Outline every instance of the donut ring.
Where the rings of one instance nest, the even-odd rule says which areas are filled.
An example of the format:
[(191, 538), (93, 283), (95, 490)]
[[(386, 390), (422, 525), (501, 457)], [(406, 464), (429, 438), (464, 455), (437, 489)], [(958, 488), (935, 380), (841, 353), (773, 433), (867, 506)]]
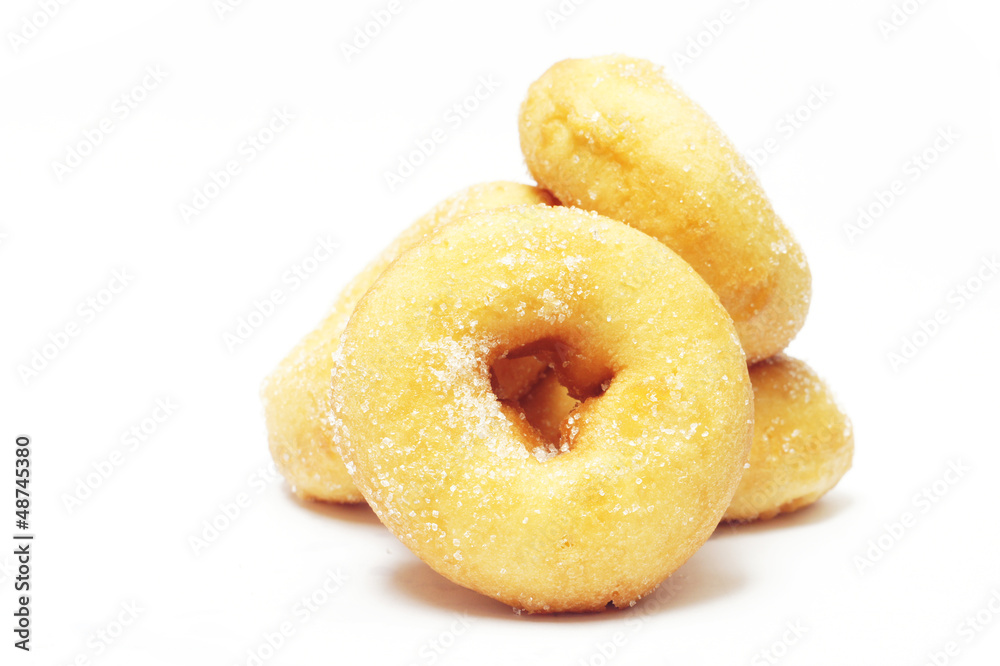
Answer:
[(755, 430), (749, 463), (732, 502), (724, 516), (724, 521), (746, 521), (769, 518), (810, 505), (835, 486), (851, 466), (854, 447), (853, 429), (850, 420), (838, 405), (828, 387), (805, 362), (782, 355), (751, 366), (750, 373), (755, 399)]
[[(388, 268), (356, 307), (335, 358), (330, 418), (336, 444), (361, 491), (387, 528), (429, 565), (450, 580), (515, 607), (533, 612), (588, 611), (632, 604), (680, 566), (711, 534), (732, 498), (748, 454), (752, 427), (752, 396), (744, 357), (731, 321), (715, 295), (689, 266), (663, 245), (621, 223), (573, 209), (532, 206), (496, 210), (463, 218), (404, 255)], [(510, 350), (544, 348), (565, 361), (555, 365), (561, 381), (583, 402), (567, 435), (567, 451), (544, 461), (528, 453), (539, 444), (517, 411), (499, 401), (491, 389), (490, 366)]]
[[(827, 386), (804, 362), (781, 355), (751, 366), (749, 374), (754, 393), (754, 434), (750, 457), (739, 486), (722, 520), (732, 522), (770, 519), (781, 513), (791, 512), (812, 504), (836, 485), (850, 467), (854, 447), (851, 423), (835, 401)], [(557, 445), (563, 433), (572, 423), (570, 419), (580, 402), (571, 396), (553, 372), (547, 372), (523, 397), (518, 403), (528, 423), (537, 430), (550, 448)]]
[(558, 62), (531, 86), (520, 113), (521, 146), (531, 175), (563, 204), (595, 211), (626, 223), (662, 241), (693, 266), (718, 295), (734, 321), (750, 363), (772, 356), (785, 348), (804, 323), (810, 299), (810, 273), (802, 250), (774, 211), (751, 168), (707, 114), (666, 79), (659, 68), (647, 61), (617, 56)]
[[(271, 455), (279, 470), (300, 498), (328, 502), (355, 503), (364, 501), (351, 479), (343, 462), (330, 444), (331, 434), (325, 420), (333, 355), (346, 324), (357, 303), (386, 267), (401, 254), (452, 221), (471, 212), (512, 205), (541, 204), (556, 205), (555, 200), (546, 192), (536, 187), (508, 182), (494, 182), (470, 187), (441, 203), (406, 230), (341, 291), (328, 316), (294, 348), (265, 381), (261, 389)], [(521, 363), (522, 374), (510, 373), (511, 397), (517, 398), (529, 386), (516, 384), (530, 380), (529, 360)]]

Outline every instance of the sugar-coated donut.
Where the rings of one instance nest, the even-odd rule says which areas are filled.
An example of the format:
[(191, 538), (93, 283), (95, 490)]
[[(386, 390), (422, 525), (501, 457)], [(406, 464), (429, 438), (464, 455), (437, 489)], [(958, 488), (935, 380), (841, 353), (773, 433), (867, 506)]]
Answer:
[(499, 359), (495, 362), (492, 369), (493, 377), (493, 389), (499, 399), (516, 401), (520, 399), (537, 384), (540, 377), (548, 369), (548, 362), (533, 355), (527, 355), (518, 357), (507, 357)]
[(536, 385), (526, 392), (518, 402), (518, 406), (524, 413), (526, 422), (537, 430), (540, 438), (546, 445), (546, 449), (553, 446), (557, 447), (563, 444), (562, 427), (565, 422), (567, 428), (572, 427), (573, 421), (568, 420), (572, 413), (581, 403), (570, 395), (567, 389), (560, 382), (557, 374), (551, 370), (542, 374)]
[(709, 116), (663, 76), (661, 69), (646, 61), (620, 55), (558, 62), (531, 86), (520, 115), (521, 145), (531, 174), (564, 204), (592, 210), (624, 222), (659, 239), (692, 265), (715, 291), (733, 319), (750, 363), (782, 351), (803, 325), (810, 299), (810, 272), (800, 246), (775, 213), (753, 171)]
[[(403, 255), (387, 269), (356, 307), (335, 357), (330, 417), (335, 442), (363, 495), (387, 527), (430, 566), (454, 582), (530, 612), (587, 611), (632, 604), (680, 566), (711, 534), (730, 502), (748, 455), (752, 429), (752, 396), (746, 364), (733, 324), (716, 296), (692, 268), (662, 244), (621, 223), (575, 209), (533, 206), (494, 210), (463, 218)], [(530, 454), (540, 443), (517, 411), (498, 399), (491, 387), (491, 367), (496, 360), (519, 349), (550, 357), (561, 380), (583, 403), (566, 435), (566, 451), (548, 457)]]
[(828, 387), (805, 362), (782, 355), (752, 365), (750, 373), (755, 399), (755, 427), (750, 460), (734, 498), (724, 517), (725, 521), (744, 521), (766, 519), (810, 505), (835, 486), (851, 466), (854, 447), (853, 429), (850, 420), (838, 405)]
[[(325, 421), (333, 352), (356, 304), (385, 268), (401, 254), (455, 219), (473, 212), (511, 205), (557, 204), (550, 194), (536, 187), (508, 182), (494, 182), (471, 187), (444, 201), (406, 230), (355, 278), (340, 294), (327, 317), (294, 348), (265, 381), (261, 390), (271, 454), (277, 466), (296, 494), (305, 499), (344, 503), (363, 502), (340, 457), (330, 444), (330, 433)], [(512, 384), (512, 392), (523, 390)], [(521, 362), (526, 366), (531, 360)]]
[[(827, 386), (804, 362), (780, 355), (751, 366), (749, 373), (755, 397), (754, 410), (755, 429), (750, 457), (741, 482), (723, 519), (727, 521), (746, 521), (771, 518), (781, 513), (790, 512), (811, 504), (836, 485), (852, 464), (853, 435), (850, 421), (837, 404)], [(572, 414), (581, 402), (571, 396), (553, 372), (542, 375), (537, 384), (528, 390), (518, 402), (528, 424), (535, 428), (549, 450), (559, 444), (562, 433), (572, 426)]]

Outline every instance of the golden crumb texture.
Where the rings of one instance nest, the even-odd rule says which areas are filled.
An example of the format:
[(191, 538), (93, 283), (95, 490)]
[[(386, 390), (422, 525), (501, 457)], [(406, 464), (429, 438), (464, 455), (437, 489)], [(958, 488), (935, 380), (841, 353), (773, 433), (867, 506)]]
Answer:
[(783, 354), (751, 366), (750, 373), (755, 399), (755, 428), (750, 459), (732, 503), (723, 518), (727, 521), (744, 521), (766, 519), (810, 505), (835, 486), (851, 467), (854, 448), (854, 437), (851, 423), (822, 379), (804, 362)]
[[(396, 259), (358, 303), (335, 357), (329, 423), (355, 483), (386, 526), (432, 568), (455, 582), (528, 612), (588, 611), (627, 606), (652, 591), (706, 541), (730, 504), (749, 454), (753, 423), (752, 388), (734, 324), (714, 293), (691, 267), (661, 243), (625, 225), (593, 213), (563, 207), (525, 206), (488, 211), (462, 218)], [(565, 451), (547, 450), (514, 409), (495, 394), (490, 370), (497, 360), (533, 344), (552, 348), (553, 368), (570, 392), (585, 399), (563, 434)]]
[(562, 204), (591, 210), (624, 222), (660, 240), (687, 261), (715, 291), (733, 319), (750, 363), (781, 352), (803, 325), (811, 299), (811, 276), (803, 251), (774, 210), (750, 166), (705, 111), (668, 80), (657, 65), (623, 55), (560, 61), (532, 84), (520, 112), (520, 139), (529, 170), (538, 183), (552, 192)]
[(386, 268), (404, 251), (416, 245), (456, 219), (473, 212), (507, 206), (557, 203), (550, 194), (536, 187), (511, 182), (499, 181), (469, 187), (441, 203), (406, 230), (341, 291), (327, 317), (298, 344), (266, 379), (261, 389), (270, 451), (276, 466), (298, 496), (304, 499), (341, 503), (355, 503), (365, 501), (351, 479), (343, 462), (332, 446), (329, 428), (325, 421), (330, 386), (333, 354), (356, 304)]

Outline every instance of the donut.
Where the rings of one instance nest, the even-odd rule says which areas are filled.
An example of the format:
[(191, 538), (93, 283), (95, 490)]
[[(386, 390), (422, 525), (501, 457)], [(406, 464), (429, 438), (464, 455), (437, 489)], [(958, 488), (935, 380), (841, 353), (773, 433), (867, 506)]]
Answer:
[(530, 172), (540, 185), (551, 191), (562, 204), (591, 210), (624, 222), (660, 240), (687, 261), (715, 291), (733, 319), (750, 363), (765, 359), (783, 350), (803, 325), (810, 301), (811, 277), (802, 249), (775, 213), (753, 171), (709, 116), (663, 76), (661, 69), (648, 61), (620, 56), (560, 61), (532, 84), (520, 112), (520, 143)]
[(835, 486), (851, 466), (854, 447), (853, 429), (850, 420), (838, 405), (828, 387), (806, 363), (783, 354), (751, 366), (749, 371), (755, 398), (755, 427), (750, 459), (732, 503), (724, 515), (724, 521), (746, 521), (771, 518), (779, 514), (794, 511), (813, 503)]
[(540, 377), (536, 385), (529, 390), (517, 401), (517, 405), (524, 414), (524, 421), (537, 430), (539, 439), (544, 442), (545, 451), (562, 445), (562, 426), (565, 422), (569, 428), (573, 422), (568, 420), (572, 413), (581, 403), (570, 395), (566, 387), (561, 384), (557, 374), (552, 370), (547, 370)]
[(528, 355), (517, 357), (505, 357), (497, 360), (492, 366), (492, 381), (493, 389), (499, 399), (515, 402), (520, 400), (537, 384), (539, 379), (548, 368), (548, 362), (533, 355)]
[[(432, 568), (456, 583), (528, 612), (592, 611), (631, 605), (677, 569), (712, 533), (734, 494), (749, 452), (752, 432), (752, 395), (745, 360), (733, 323), (716, 296), (691, 267), (661, 243), (617, 221), (568, 207), (525, 206), (478, 213), (454, 222), (403, 255), (386, 270), (357, 305), (335, 354), (329, 418), (334, 442), (362, 494), (388, 529)], [(533, 455), (543, 444), (523, 417), (493, 392), (491, 368), (497, 359), (520, 355), (545, 358), (580, 405), (556, 455)]]
[[(853, 450), (853, 433), (850, 421), (837, 404), (827, 386), (804, 362), (781, 354), (751, 366), (749, 374), (754, 394), (754, 434), (750, 457), (739, 486), (723, 518), (726, 522), (741, 522), (766, 519), (810, 505), (835, 486), (851, 466)], [(517, 406), (544, 442), (543, 451), (559, 445), (561, 433), (572, 426), (573, 412), (581, 403), (571, 396), (553, 372), (547, 372), (519, 400)]]
[[(261, 391), (271, 455), (278, 469), (300, 498), (319, 501), (353, 503), (365, 501), (351, 480), (341, 459), (330, 444), (329, 427), (324, 423), (332, 364), (332, 356), (354, 307), (376, 279), (396, 257), (452, 221), (468, 213), (502, 206), (557, 203), (548, 193), (536, 187), (508, 182), (495, 182), (470, 187), (441, 203), (406, 230), (342, 290), (326, 318), (293, 349), (264, 381)], [(516, 383), (531, 381), (530, 365), (537, 364), (533, 359), (527, 359), (505, 375), (512, 398), (517, 398), (528, 385), (520, 386)]]

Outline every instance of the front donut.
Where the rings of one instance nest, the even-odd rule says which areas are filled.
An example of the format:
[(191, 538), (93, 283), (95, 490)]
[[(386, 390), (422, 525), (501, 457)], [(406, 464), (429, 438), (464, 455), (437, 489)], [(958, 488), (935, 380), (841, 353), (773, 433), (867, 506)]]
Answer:
[[(573, 209), (527, 206), (476, 214), (458, 221), (404, 255), (388, 268), (357, 306), (335, 355), (330, 415), (334, 441), (359, 489), (383, 522), (405, 544), (434, 569), (454, 582), (530, 612), (588, 611), (633, 604), (678, 568), (712, 533), (733, 497), (750, 449), (754, 412), (745, 358), (732, 322), (713, 292), (691, 267), (658, 241), (619, 222)], [(553, 448), (528, 422), (517, 403), (498, 399), (490, 378), (495, 361), (530, 354), (549, 360), (562, 384), (582, 403)]]

